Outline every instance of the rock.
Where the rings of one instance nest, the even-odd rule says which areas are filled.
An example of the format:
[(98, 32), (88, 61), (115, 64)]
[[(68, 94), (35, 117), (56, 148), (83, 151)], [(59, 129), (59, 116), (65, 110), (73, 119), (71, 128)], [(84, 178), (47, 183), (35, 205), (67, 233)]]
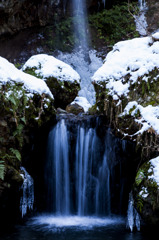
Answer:
[(75, 98), (77, 96), (78, 92), (80, 89), (80, 77), (79, 75), (72, 67), (65, 63), (51, 56), (44, 54), (40, 54), (33, 56), (26, 62), (22, 68), (22, 70), (33, 75), (43, 79), (47, 84), (54, 96), (54, 104), (57, 109), (59, 107), (65, 109), (67, 105), (71, 103)]
[(152, 35), (152, 39), (155, 41), (159, 41), (159, 32), (156, 33)]
[(70, 113), (77, 115), (80, 113), (84, 113), (84, 111), (83, 107), (82, 107), (76, 103), (68, 105), (67, 104), (66, 110), (69, 114)]
[(7, 122), (4, 120), (0, 120), (0, 127), (7, 127)]
[(50, 1), (43, 0), (39, 1), (23, 0), (24, 1), (13, 0), (9, 0), (7, 1), (1, 1), (0, 6), (0, 36), (2, 35), (13, 34), (21, 30), (29, 27), (38, 26), (44, 26), (49, 23), (53, 22), (53, 17), (55, 12), (58, 11), (59, 15), (62, 10), (62, 6), (60, 9), (59, 6), (61, 5), (61, 1), (56, 0)]
[(57, 114), (67, 114), (67, 111), (64, 110), (60, 108), (57, 108)]
[[(143, 164), (138, 171), (137, 174), (133, 188), (135, 204), (138, 211), (147, 224), (151, 225), (158, 226), (159, 222), (159, 206), (158, 202), (159, 190), (159, 185), (158, 178), (159, 178), (158, 174), (155, 174), (158, 172), (159, 162), (159, 158), (155, 158)], [(156, 176), (154, 175), (157, 175), (157, 179), (156, 181)], [(155, 163), (155, 165), (154, 166), (154, 161)], [(156, 170), (155, 167), (156, 164)]]
[(159, 9), (159, 2), (155, 0), (147, 0), (146, 3), (148, 7), (148, 9), (146, 15), (148, 26), (148, 30), (151, 34), (152, 33), (158, 29), (159, 27), (159, 13), (158, 15)]
[[(138, 210), (145, 221), (150, 224), (159, 224), (159, 206), (158, 201), (159, 191), (159, 187), (151, 176), (153, 172), (152, 165), (149, 161), (152, 157), (159, 155), (158, 149), (159, 143), (159, 121), (158, 117), (159, 109), (159, 64), (159, 53), (158, 48), (159, 44), (158, 40), (158, 33), (151, 36), (153, 37), (138, 38), (117, 43), (111, 52), (106, 57), (104, 65), (97, 71), (93, 77), (93, 82), (96, 92), (96, 104), (99, 109), (99, 111), (105, 115), (109, 124), (113, 127), (116, 135), (125, 139), (133, 140), (136, 144), (136, 151), (139, 151), (138, 155), (139, 157), (138, 167), (141, 166), (137, 174), (135, 183), (133, 188), (135, 201), (135, 206)], [(141, 164), (145, 162), (146, 162), (142, 167)]]
[[(47, 125), (49, 121), (54, 121), (55, 117), (55, 111), (53, 103), (53, 98), (47, 95), (43, 92), (36, 92), (38, 91), (29, 92), (29, 88), (25, 88), (23, 84), (19, 84), (20, 76), (17, 71), (15, 77), (19, 80), (13, 82), (10, 74), (10, 81), (7, 81), (7, 75), (10, 71), (7, 71), (3, 80), (3, 74), (1, 74), (0, 95), (0, 157), (2, 161), (0, 164), (2, 165), (1, 172), (3, 168), (4, 169), (1, 175), (0, 180), (0, 223), (6, 224), (15, 223), (20, 213), (19, 202), (20, 204), (21, 187), (23, 180), (20, 174), (20, 167), (23, 163), (25, 155), (29, 158), (32, 150), (34, 135), (39, 130), (42, 125)], [(44, 90), (42, 86), (41, 90)]]

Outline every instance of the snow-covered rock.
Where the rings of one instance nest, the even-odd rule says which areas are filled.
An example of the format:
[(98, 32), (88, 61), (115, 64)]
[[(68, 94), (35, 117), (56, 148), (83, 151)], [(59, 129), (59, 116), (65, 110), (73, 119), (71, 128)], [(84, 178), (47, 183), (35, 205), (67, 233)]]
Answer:
[(65, 63), (51, 56), (44, 54), (39, 54), (34, 56), (33, 56), (26, 62), (22, 68), (22, 71), (24, 71), (37, 76), (45, 81), (49, 87), (55, 98), (55, 106), (64, 108), (74, 100), (77, 95), (80, 88), (80, 77), (79, 75), (72, 67)]
[(17, 69), (14, 65), (4, 58), (0, 57), (0, 82), (1, 84), (12, 83), (20, 83), (24, 84), (24, 88), (29, 92), (32, 93), (36, 93), (40, 94), (40, 95), (44, 93), (48, 95), (53, 98), (53, 96), (51, 92), (48, 87), (44, 81), (40, 79), (23, 72)]
[[(152, 37), (137, 38), (130, 40), (119, 42), (115, 44), (112, 51), (108, 54), (102, 67), (97, 70), (92, 78), (93, 82), (100, 84), (100, 82), (105, 82), (106, 86), (109, 91), (109, 94), (117, 96), (128, 95), (131, 85), (138, 81), (139, 78), (144, 76), (144, 81), (148, 81), (148, 76), (145, 76), (151, 72), (155, 67), (159, 68), (159, 42), (154, 42)], [(155, 39), (158, 35), (158, 33), (154, 35)]]
[(147, 223), (157, 225), (158, 227), (159, 221), (158, 215), (159, 207), (158, 201), (159, 187), (159, 157), (156, 157), (144, 163), (139, 169), (137, 173), (137, 174), (133, 188), (135, 199), (135, 204), (137, 207), (141, 215)]
[(87, 112), (88, 112), (88, 110), (91, 106), (91, 105), (85, 97), (76, 97), (75, 100), (70, 104), (75, 104), (75, 103), (82, 107), (83, 107), (84, 111)]
[[(159, 135), (159, 60), (159, 34), (158, 32), (148, 37), (137, 38), (130, 40), (119, 42), (115, 44), (112, 51), (108, 54), (102, 67), (98, 69), (92, 78), (92, 81), (96, 90), (97, 102), (97, 106), (107, 114), (116, 114), (116, 116), (111, 116), (111, 119), (127, 116), (129, 122), (128, 125), (123, 121), (125, 125), (125, 129), (120, 124), (119, 131), (124, 129), (126, 135), (133, 136), (141, 134), (151, 128)], [(135, 127), (130, 134), (130, 119), (132, 119), (134, 127), (138, 125), (139, 129)], [(110, 110), (114, 108), (115, 110)]]
[(22, 68), (23, 71), (27, 70), (28, 68), (31, 69), (35, 69), (35, 73), (40, 76), (41, 76), (43, 80), (47, 80), (47, 78), (52, 77), (56, 78), (62, 82), (65, 81), (72, 82), (76, 81), (74, 82), (80, 83), (80, 77), (79, 75), (72, 67), (65, 63), (59, 60), (52, 56), (45, 54), (39, 54), (33, 56), (26, 62)]

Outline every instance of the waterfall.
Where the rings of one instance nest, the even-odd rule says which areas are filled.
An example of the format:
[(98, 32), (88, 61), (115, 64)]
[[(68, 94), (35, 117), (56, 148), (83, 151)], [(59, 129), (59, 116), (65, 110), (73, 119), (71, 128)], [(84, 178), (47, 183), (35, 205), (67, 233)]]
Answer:
[(71, 53), (64, 54), (60, 51), (57, 57), (57, 58), (65, 62), (73, 67), (79, 74), (81, 78), (81, 84), (80, 82), (81, 89), (78, 94), (81, 97), (85, 97), (91, 105), (95, 105), (95, 92), (94, 87), (93, 87), (91, 78), (97, 69), (102, 66), (103, 62), (101, 58), (97, 56), (97, 54), (95, 50), (90, 50), (89, 47), (89, 38), (90, 40), (89, 33), (88, 22), (86, 6), (86, 0), (72, 0), (73, 21), (74, 29), (75, 42), (74, 51)]
[(34, 198), (34, 182), (32, 178), (29, 174), (24, 167), (21, 167), (21, 172), (22, 172), (21, 176), (22, 176), (24, 180), (23, 182), (22, 189), (23, 193), (21, 198), (20, 201), (20, 208), (22, 215), (23, 218), (26, 214), (28, 210), (33, 210)]
[(102, 1), (104, 5), (104, 9), (105, 7), (106, 0), (102, 0)]
[(48, 144), (49, 151), (47, 164), (46, 169), (46, 176), (48, 188), (48, 197), (50, 210), (55, 212), (56, 214), (61, 215), (68, 215), (70, 212), (70, 185), (69, 166), (68, 153), (69, 149), (68, 140), (67, 128), (64, 120), (60, 120), (57, 124), (52, 130), (49, 135)]
[(134, 207), (134, 203), (133, 196), (132, 192), (130, 192), (129, 197), (128, 209), (127, 214), (127, 226), (131, 231), (131, 233), (136, 226), (136, 228), (139, 232), (140, 230), (140, 217), (138, 213)]
[(73, 7), (74, 25), (74, 32), (76, 37), (79, 42), (78, 41), (76, 45), (75, 46), (76, 49), (79, 45), (85, 51), (87, 50), (88, 52), (88, 38), (89, 40), (88, 25), (87, 15), (86, 6), (86, 1), (84, 0), (73, 0)]
[(142, 36), (146, 36), (147, 34), (147, 26), (148, 28), (147, 20), (145, 15), (147, 10), (146, 1), (144, 0), (138, 0), (140, 9), (139, 14), (135, 16), (136, 29), (139, 33)]
[(96, 129), (91, 127), (87, 127), (84, 125), (77, 125), (74, 130), (75, 139), (75, 146), (70, 149), (72, 136), (64, 119), (59, 121), (51, 131), (48, 140), (48, 153), (46, 169), (46, 182), (49, 211), (58, 215), (70, 215), (74, 213), (79, 216), (94, 215), (109, 215), (111, 212), (110, 207), (110, 173), (108, 161), (110, 152), (107, 147), (104, 146), (108, 144), (107, 136), (105, 141), (102, 145), (102, 148), (107, 150), (101, 152), (101, 143), (99, 138), (96, 133)]
[(146, 1), (144, 0), (138, 0), (139, 2), (140, 9), (144, 9), (146, 5)]
[(103, 162), (100, 168), (99, 167), (98, 178), (98, 182), (96, 188), (96, 214), (104, 212), (108, 215), (110, 215), (111, 211), (109, 210), (111, 209), (110, 206), (110, 172), (107, 159), (107, 153), (106, 151), (103, 158)]

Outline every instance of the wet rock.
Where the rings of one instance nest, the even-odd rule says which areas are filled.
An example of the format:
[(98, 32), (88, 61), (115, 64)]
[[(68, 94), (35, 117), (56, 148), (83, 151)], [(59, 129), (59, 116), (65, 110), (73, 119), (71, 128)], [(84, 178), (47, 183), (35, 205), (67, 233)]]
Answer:
[(76, 103), (72, 104), (71, 104), (66, 107), (66, 111), (69, 113), (71, 113), (77, 115), (80, 113), (84, 113), (84, 111), (83, 107), (82, 107)]

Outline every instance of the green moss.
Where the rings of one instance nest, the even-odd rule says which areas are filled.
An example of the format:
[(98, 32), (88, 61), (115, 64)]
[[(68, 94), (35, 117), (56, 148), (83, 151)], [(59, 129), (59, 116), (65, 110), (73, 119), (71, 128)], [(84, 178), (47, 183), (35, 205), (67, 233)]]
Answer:
[(33, 67), (35, 68), (26, 68), (24, 72), (31, 75), (41, 79), (43, 78), (41, 75), (36, 73), (37, 68)]
[(88, 111), (90, 115), (94, 115), (99, 113), (99, 111), (97, 105), (98, 104), (94, 104), (91, 108), (90, 107)]
[[(51, 118), (55, 113), (52, 99), (46, 97), (45, 94), (40, 95), (35, 93), (31, 98), (27, 91), (22, 84), (12, 82), (0, 86), (0, 99), (1, 103), (0, 108), (0, 124), (1, 131), (0, 150), (0, 154), (1, 158), (5, 163), (10, 165), (17, 169), (19, 168), (21, 159), (21, 153), (24, 145), (27, 128), (31, 128), (33, 126), (39, 126)], [(2, 172), (1, 170), (1, 178), (3, 177)], [(1, 161), (1, 169), (3, 165)], [(44, 117), (46, 113), (47, 117)]]
[(4, 180), (5, 172), (5, 168), (4, 161), (0, 161), (0, 179), (3, 180)]
[[(129, 12), (128, 9), (128, 5), (124, 3), (125, 4), (116, 5), (112, 8), (108, 10), (106, 9), (101, 12), (99, 12), (90, 16), (89, 19), (90, 24), (97, 29), (99, 38), (104, 40), (107, 45), (111, 47), (112, 46), (117, 42), (122, 40), (134, 38), (132, 37), (138, 37), (139, 35), (136, 31), (136, 27), (132, 16)], [(136, 5), (136, 1), (135, 3), (130, 5), (130, 9), (133, 14)]]

